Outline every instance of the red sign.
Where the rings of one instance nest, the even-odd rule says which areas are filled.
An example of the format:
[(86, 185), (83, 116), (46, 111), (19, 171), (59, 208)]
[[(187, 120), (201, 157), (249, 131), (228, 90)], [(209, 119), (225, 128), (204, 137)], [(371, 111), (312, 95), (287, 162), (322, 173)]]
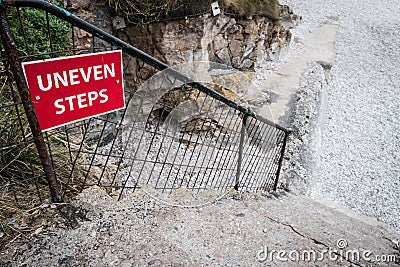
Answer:
[(124, 91), (123, 87), (122, 56), (122, 51), (113, 51), (82, 55), (23, 63), (23, 67), (33, 103), (38, 117), (40, 126), (42, 130), (47, 130), (67, 124), (121, 109), (125, 107)]

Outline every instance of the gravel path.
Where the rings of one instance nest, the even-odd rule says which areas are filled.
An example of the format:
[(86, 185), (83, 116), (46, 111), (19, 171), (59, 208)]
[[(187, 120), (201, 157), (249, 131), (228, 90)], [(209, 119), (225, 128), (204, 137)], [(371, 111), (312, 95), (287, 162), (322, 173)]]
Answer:
[(400, 19), (398, 15), (400, 7), (397, 1), (388, 0), (376, 1), (371, 0), (355, 1), (331, 0), (311, 0), (306, 3), (301, 0), (286, 0), (285, 2), (294, 8), (294, 12), (301, 15), (304, 23), (294, 31), (294, 37), (299, 36), (329, 19), (338, 19), (339, 27), (336, 45), (335, 61), (331, 73), (331, 81), (328, 87), (326, 109), (322, 131), (321, 160), (309, 193), (315, 198), (324, 197), (364, 214), (375, 217), (393, 226), (400, 232), (400, 180), (400, 141), (399, 124), (400, 120), (399, 99), (400, 79), (398, 70), (400, 63)]

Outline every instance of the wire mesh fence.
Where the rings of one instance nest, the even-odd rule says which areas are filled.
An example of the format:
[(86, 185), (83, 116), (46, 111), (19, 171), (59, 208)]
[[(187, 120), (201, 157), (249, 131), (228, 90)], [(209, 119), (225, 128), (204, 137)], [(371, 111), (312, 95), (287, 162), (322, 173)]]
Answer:
[[(149, 187), (159, 192), (171, 194), (183, 187), (197, 194), (210, 190), (225, 192), (233, 188), (242, 191), (272, 190), (276, 186), (287, 138), (288, 131), (266, 120), (258, 118), (242, 104), (241, 99), (234, 93), (229, 94), (226, 88), (217, 87), (213, 80), (201, 84), (130, 46), (59, 8), (45, 2), (16, 0), (7, 9), (12, 34), (16, 37), (20, 61), (43, 60), (65, 56), (123, 49), (126, 109), (95, 117), (47, 131), (43, 135), (52, 170), (64, 199), (76, 194), (88, 186), (97, 185), (106, 189), (109, 194), (120, 199), (140, 188)], [(0, 113), (0, 191), (4, 198), (25, 199), (27, 195), (36, 195), (38, 203), (49, 196), (48, 181), (32, 134), (16, 83), (7, 58), (4, 44), (2, 44), (0, 66)], [(43, 19), (35, 24), (48, 41), (42, 44), (42, 50), (38, 53), (32, 52), (35, 45), (29, 36), (32, 32), (26, 18), (29, 10), (35, 10), (36, 14)], [(56, 26), (69, 30), (67, 34), (63, 33), (61, 40)], [(87, 36), (85, 45), (78, 36)], [(5, 21), (4, 12), (1, 19)]]

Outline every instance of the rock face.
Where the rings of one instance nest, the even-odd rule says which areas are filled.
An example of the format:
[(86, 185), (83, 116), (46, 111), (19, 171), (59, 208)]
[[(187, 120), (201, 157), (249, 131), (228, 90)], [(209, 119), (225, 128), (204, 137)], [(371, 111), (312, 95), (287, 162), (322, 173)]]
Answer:
[[(301, 18), (294, 14), (290, 8), (284, 5), (280, 5), (280, 16), (277, 21), (266, 16), (256, 16), (248, 18), (222, 14), (215, 17), (208, 13), (194, 17), (153, 23), (141, 26), (129, 24), (124, 27), (115, 26), (112, 21), (116, 18), (108, 7), (96, 0), (92, 2), (82, 0), (82, 6), (70, 3), (69, 9), (80, 17), (115, 35), (119, 38), (146, 52), (152, 56), (165, 62), (170, 65), (175, 65), (195, 61), (210, 61), (225, 64), (240, 70), (251, 71), (265, 61), (277, 59), (281, 50), (289, 43), (291, 36), (289, 29), (296, 25)], [(86, 48), (90, 47), (92, 39), (90, 34), (77, 30), (76, 37), (76, 43), (79, 48)], [(143, 79), (134, 74), (132, 70), (126, 70), (126, 80), (136, 83), (148, 78), (154, 73), (145, 67), (141, 70), (148, 73)], [(102, 46), (101, 41), (97, 40), (95, 46)], [(138, 65), (132, 68), (137, 69)]]
[(287, 45), (290, 40), (291, 35), (289, 31), (283, 27), (280, 21), (274, 21), (266, 17), (259, 16), (249, 19), (238, 19), (222, 14), (218, 16), (214, 17), (210, 14), (206, 14), (201, 16), (186, 19), (164, 22), (157, 22), (146, 26), (140, 27), (129, 26), (121, 31), (116, 32), (119, 37), (150, 54), (172, 65), (195, 61), (211, 61), (225, 64), (241, 70), (253, 70), (255, 66), (259, 65), (265, 60), (270, 60), (277, 56), (282, 48)]
[(292, 8), (287, 5), (280, 5), (280, 9), (279, 14), (280, 12), (279, 20), (285, 28), (289, 28), (290, 29), (298, 25), (302, 18), (299, 16), (293, 13), (293, 12)]
[[(115, 24), (116, 17), (111, 14), (111, 10), (105, 5), (96, 6), (94, 3), (99, 1), (95, 0), (90, 4), (87, 0), (80, 8), (72, 3), (69, 7), (72, 12), (92, 23), (152, 56), (173, 66), (187, 63), (200, 61), (221, 63), (242, 71), (251, 71), (256, 67), (261, 65), (265, 60), (272, 60), (278, 56), (282, 48), (289, 43), (291, 36), (290, 31), (284, 27), (280, 20), (275, 20), (265, 16), (255, 16), (247, 19), (236, 16), (229, 16), (223, 13), (217, 16), (206, 14), (194, 17), (153, 23), (141, 26), (129, 24), (124, 27), (119, 27), (126, 24), (119, 20), (124, 18), (118, 18), (119, 23)], [(141, 84), (155, 74), (155, 70), (150, 66), (132, 58), (125, 54), (124, 63), (125, 90), (133, 95)], [(224, 88), (213, 88), (232, 100), (236, 100), (238, 94), (249, 102), (259, 101), (263, 102), (267, 101), (266, 96), (253, 95), (249, 96), (250, 88), (247, 88), (245, 95), (231, 84), (227, 87), (220, 81), (213, 81), (231, 90), (227, 95)], [(93, 46), (101, 48), (108, 45), (98, 38), (94, 38), (83, 30), (75, 29), (76, 48), (88, 49)], [(290, 9), (282, 9), (281, 13), (285, 20), (294, 21), (298, 18), (293, 16)], [(175, 106), (172, 99), (164, 99), (163, 106)], [(245, 80), (241, 79), (238, 84), (243, 84)], [(248, 72), (250, 78), (252, 73)]]

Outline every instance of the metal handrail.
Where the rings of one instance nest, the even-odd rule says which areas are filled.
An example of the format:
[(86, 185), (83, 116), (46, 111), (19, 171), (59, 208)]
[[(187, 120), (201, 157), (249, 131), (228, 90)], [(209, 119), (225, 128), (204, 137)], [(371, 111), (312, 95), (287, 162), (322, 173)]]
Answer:
[[(21, 60), (25, 57), (19, 57), (16, 45), (12, 37), (6, 14), (7, 6), (11, 6), (19, 8), (33, 8), (42, 10), (59, 18), (69, 23), (74, 27), (79, 28), (108, 43), (120, 49), (136, 59), (153, 67), (158, 70), (167, 72), (171, 76), (219, 101), (236, 110), (242, 113), (240, 117), (242, 121), (241, 136), (238, 154), (238, 163), (236, 171), (236, 178), (235, 189), (238, 189), (242, 170), (242, 160), (244, 153), (245, 136), (249, 126), (246, 120), (253, 118), (280, 131), (281, 144), (279, 162), (275, 174), (274, 190), (276, 190), (284, 156), (288, 136), (291, 131), (267, 119), (257, 116), (253, 111), (246, 107), (242, 106), (209, 87), (176, 70), (167, 64), (149, 55), (142, 51), (72, 14), (68, 11), (53, 4), (42, 0), (0, 0), (0, 31), (7, 57), (14, 75), (21, 98), (31, 129), (34, 142), (38, 149), (38, 152), (49, 187), (53, 202), (59, 202), (63, 200), (60, 194), (60, 188), (55, 175), (55, 170), (52, 169), (52, 160), (46, 146), (43, 134), (40, 129), (35, 111), (29, 95), (29, 91), (22, 71)], [(8, 149), (8, 147), (1, 149)]]
[(190, 85), (200, 91), (205, 93), (218, 100), (235, 109), (264, 123), (268, 124), (289, 134), (290, 130), (283, 127), (267, 119), (257, 116), (254, 112), (247, 108), (240, 105), (201, 83), (195, 81), (188, 76), (177, 71), (167, 64), (151, 56), (144, 52), (99, 28), (83, 20), (66, 10), (56, 5), (43, 0), (0, 0), (0, 5), (6, 5), (18, 7), (31, 7), (43, 10), (70, 23), (75, 26), (82, 29), (107, 42), (121, 49), (125, 52), (143, 62), (159, 70), (165, 70), (174, 77), (186, 84)]

